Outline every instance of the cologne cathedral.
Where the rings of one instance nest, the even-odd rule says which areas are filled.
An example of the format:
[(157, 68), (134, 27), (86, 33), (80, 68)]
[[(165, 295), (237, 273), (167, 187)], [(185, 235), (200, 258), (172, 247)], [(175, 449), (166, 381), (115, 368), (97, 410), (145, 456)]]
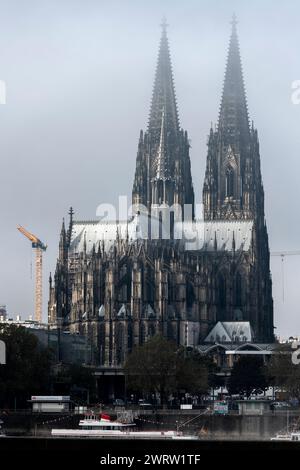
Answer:
[[(236, 24), (233, 20), (223, 89), (217, 127), (210, 129), (203, 189), (203, 218), (196, 218), (188, 133), (180, 127), (166, 27), (162, 29), (153, 93), (147, 130), (140, 132), (132, 192), (133, 214), (128, 220), (102, 221), (77, 221), (71, 208), (68, 226), (62, 225), (59, 244), (59, 253), (54, 278), (50, 277), (50, 289), (48, 322), (66, 332), (80, 334), (86, 337), (92, 346), (91, 364), (104, 367), (121, 366), (129, 352), (155, 334), (161, 334), (179, 344), (190, 346), (200, 345), (218, 322), (247, 322), (251, 327), (256, 342), (264, 343), (273, 341), (273, 307), (268, 238), (264, 212), (264, 193), (261, 174), (258, 132), (249, 121)], [(180, 217), (170, 217), (170, 236), (165, 237), (161, 215), (164, 207), (180, 207)], [(157, 221), (157, 234), (151, 225), (153, 220)]]

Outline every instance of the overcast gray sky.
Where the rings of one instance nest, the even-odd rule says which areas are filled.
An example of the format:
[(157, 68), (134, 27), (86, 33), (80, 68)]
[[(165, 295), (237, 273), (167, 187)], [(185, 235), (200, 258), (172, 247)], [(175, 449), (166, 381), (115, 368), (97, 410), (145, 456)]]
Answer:
[[(45, 320), (49, 270), (54, 270), (58, 247), (58, 238), (62, 218), (73, 204), (77, 218), (94, 218), (97, 205), (103, 202), (116, 202), (119, 194), (131, 194), (139, 130), (146, 127), (158, 48), (161, 17), (166, 15), (181, 125), (188, 131), (191, 142), (192, 171), (197, 201), (201, 201), (206, 153), (206, 141), (211, 121), (216, 123), (223, 80), (232, 13), (236, 12), (250, 116), (258, 129), (261, 147), (262, 170), (266, 197), (266, 215), (272, 251), (300, 249), (299, 195), (300, 143), (300, 107), (291, 103), (291, 83), (300, 78), (300, 2), (257, 0), (248, 1), (214, 0), (117, 1), (89, 0), (0, 0), (0, 79), (5, 80), (7, 88), (7, 105), (0, 105), (0, 211), (1, 215), (0, 272), (0, 303), (6, 303), (10, 314), (22, 314), (23, 319), (33, 311), (33, 280), (30, 275), (30, 265), (34, 260), (30, 244), (16, 229), (16, 224), (22, 224), (49, 245), (44, 260), (44, 314)], [(272, 258), (276, 333), (285, 336), (300, 333), (300, 255), (286, 258), (284, 269), (284, 302), (281, 258)]]

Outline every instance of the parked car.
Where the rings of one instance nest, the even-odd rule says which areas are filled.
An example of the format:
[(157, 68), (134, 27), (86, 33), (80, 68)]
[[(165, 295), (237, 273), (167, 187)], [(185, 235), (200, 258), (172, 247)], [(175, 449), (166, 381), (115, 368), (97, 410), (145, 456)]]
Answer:
[(284, 401), (278, 402), (279, 401), (271, 403), (271, 407), (274, 409), (286, 409), (291, 407), (290, 403)]

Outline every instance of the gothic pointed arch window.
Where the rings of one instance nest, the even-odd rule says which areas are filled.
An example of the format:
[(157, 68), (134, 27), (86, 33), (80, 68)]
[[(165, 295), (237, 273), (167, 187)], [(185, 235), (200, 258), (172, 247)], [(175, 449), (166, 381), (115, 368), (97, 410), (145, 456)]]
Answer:
[(234, 196), (234, 192), (235, 178), (234, 169), (230, 166), (229, 166), (226, 171), (226, 197), (232, 197)]
[(226, 306), (226, 280), (224, 274), (220, 273), (218, 277), (218, 302), (221, 308), (224, 309)]
[(105, 325), (103, 321), (99, 326), (99, 361), (100, 365), (104, 365), (105, 361)]
[(157, 202), (159, 205), (163, 203), (164, 201), (164, 182), (162, 180), (158, 180), (156, 184), (157, 198)]
[(177, 342), (176, 326), (170, 322), (169, 322), (167, 326), (167, 336), (168, 340)]
[(150, 323), (149, 326), (149, 337), (153, 337), (156, 333), (156, 329), (154, 324), (152, 323)]
[(195, 295), (194, 288), (191, 282), (188, 281), (186, 286), (186, 290), (187, 306), (188, 308), (192, 308), (193, 305), (195, 300)]
[(140, 331), (139, 344), (142, 345), (146, 342), (146, 327), (143, 321), (140, 324)]
[(159, 238), (161, 241), (163, 234), (163, 230), (162, 217), (162, 213), (160, 210), (159, 215)]
[(125, 358), (124, 343), (124, 326), (121, 322), (117, 324), (116, 329), (116, 340), (115, 338), (116, 344), (116, 360), (117, 364), (121, 364), (123, 363)]
[(133, 345), (133, 332), (132, 323), (130, 320), (128, 323), (128, 336), (127, 340), (128, 352), (130, 353), (132, 351)]
[(171, 305), (174, 300), (174, 288), (172, 276), (169, 272), (168, 277), (168, 301)]
[(235, 289), (234, 287), (235, 295), (234, 293), (235, 299), (235, 306), (237, 307), (241, 307), (244, 305), (245, 297), (245, 281), (244, 277), (242, 273), (238, 271), (236, 274), (235, 279)]

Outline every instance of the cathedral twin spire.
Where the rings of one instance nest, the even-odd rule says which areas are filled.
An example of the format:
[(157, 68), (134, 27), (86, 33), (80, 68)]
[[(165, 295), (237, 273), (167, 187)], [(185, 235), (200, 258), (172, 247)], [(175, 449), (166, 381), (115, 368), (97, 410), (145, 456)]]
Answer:
[[(217, 129), (210, 131), (206, 171), (203, 192), (204, 214), (205, 219), (255, 219), (258, 206), (263, 218), (263, 190), (261, 180), (257, 133), (254, 129), (249, 127), (249, 120), (235, 15), (232, 20), (232, 27)], [(141, 132), (138, 150), (132, 196), (133, 204), (146, 206), (149, 212), (151, 207), (163, 204), (180, 204), (184, 210), (184, 204), (191, 204), (194, 212), (194, 192), (192, 182), (188, 135), (180, 128), (166, 25), (164, 20), (161, 37), (147, 131)]]
[(260, 168), (260, 162), (259, 147), (256, 130), (250, 129), (247, 104), (237, 31), (237, 21), (233, 15), (231, 33), (218, 123), (216, 131), (211, 129), (208, 144), (208, 150), (206, 170), (203, 191), (204, 216), (206, 220), (264, 219), (264, 198)]
[(244, 86), (242, 67), (237, 32), (237, 22), (234, 14), (232, 21), (232, 28), (229, 46), (226, 69), (222, 96), (219, 116), (218, 129), (221, 132), (226, 143), (236, 143), (242, 138), (249, 137), (249, 123), (246, 96)]
[(166, 27), (167, 29), (167, 25), (163, 19), (161, 37), (158, 57), (154, 85), (152, 99), (148, 127), (148, 132), (154, 134), (157, 139), (161, 129), (161, 124), (163, 115), (169, 132), (175, 136), (179, 130), (179, 122), (176, 99), (174, 85), (171, 61), (168, 41)]
[(191, 174), (189, 152), (189, 145), (187, 134), (180, 128), (173, 77), (169, 46), (167, 34), (167, 23), (163, 21), (156, 71), (147, 130), (145, 134), (141, 132), (138, 150), (132, 196), (133, 204), (137, 206), (145, 205), (149, 212), (153, 206), (180, 204), (183, 208), (184, 204), (194, 204), (194, 195)]

